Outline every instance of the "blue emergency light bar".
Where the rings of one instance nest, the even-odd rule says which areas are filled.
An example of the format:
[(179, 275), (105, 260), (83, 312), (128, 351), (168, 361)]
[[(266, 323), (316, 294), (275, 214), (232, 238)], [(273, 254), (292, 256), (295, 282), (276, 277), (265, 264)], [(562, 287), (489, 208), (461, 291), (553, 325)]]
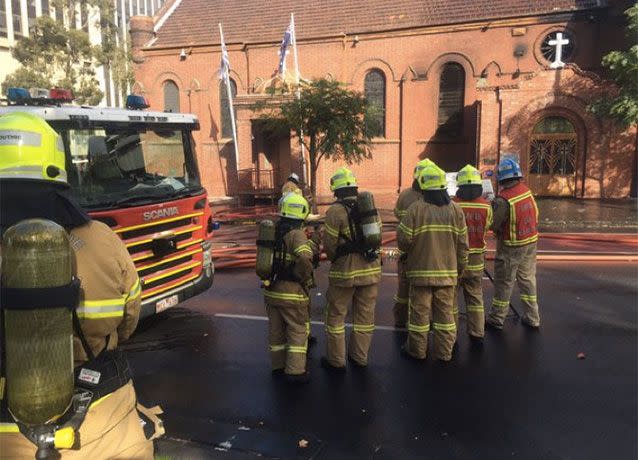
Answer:
[(7, 99), (11, 102), (18, 102), (30, 99), (31, 98), (30, 94), (28, 90), (24, 88), (10, 87), (7, 91)]
[(137, 110), (145, 109), (151, 107), (145, 97), (137, 95), (127, 95), (126, 106), (128, 109)]

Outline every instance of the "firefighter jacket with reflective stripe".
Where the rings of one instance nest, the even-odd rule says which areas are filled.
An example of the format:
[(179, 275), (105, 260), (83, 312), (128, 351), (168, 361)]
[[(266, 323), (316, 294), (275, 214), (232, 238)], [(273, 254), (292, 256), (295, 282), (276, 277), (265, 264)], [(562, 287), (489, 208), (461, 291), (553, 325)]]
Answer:
[[(323, 242), (325, 251), (331, 263), (329, 274), (329, 280), (332, 285), (340, 287), (366, 286), (380, 282), (381, 272), (380, 258), (370, 261), (366, 260), (360, 253), (352, 253), (337, 257), (338, 247), (352, 239), (347, 209), (343, 204), (336, 202), (330, 206), (326, 214)], [(353, 196), (345, 200), (357, 200)], [(378, 223), (381, 228), (381, 222), (379, 218)]]
[(410, 283), (419, 286), (451, 286), (457, 284), (458, 274), (463, 271), (467, 263), (468, 257), (467, 227), (462, 209), (454, 201), (440, 207), (423, 201), (418, 201), (411, 205), (406, 216), (402, 219), (397, 231), (397, 237), (399, 249), (408, 254), (405, 265), (406, 275)]
[[(97, 355), (106, 348), (110, 350), (116, 348), (118, 343), (129, 338), (136, 328), (139, 319), (141, 300), (141, 285), (133, 262), (123, 242), (109, 227), (99, 221), (91, 221), (85, 225), (72, 229), (69, 236), (74, 254), (75, 269), (80, 282), (80, 303), (77, 310), (82, 330), (93, 353)], [(88, 359), (79, 339), (74, 337), (74, 350), (75, 364), (80, 365)]]
[(414, 202), (421, 199), (422, 195), (420, 191), (416, 191), (411, 186), (410, 188), (402, 191), (398, 197), (394, 211), (394, 215), (399, 221), (407, 214), (407, 210), (410, 206)]
[(495, 206), (504, 206), (502, 200), (507, 202), (509, 212), (498, 232), (498, 236), (506, 246), (522, 246), (536, 242), (538, 239), (538, 208), (530, 190), (522, 181), (509, 188), (502, 188), (496, 201)]
[(274, 283), (264, 289), (264, 296), (267, 305), (296, 304), (305, 304), (309, 302), (308, 289), (313, 285), (313, 270), (312, 261), (314, 252), (317, 248), (312, 242), (308, 240), (304, 231), (300, 229), (293, 229), (284, 235), (283, 240), (283, 247), (286, 248), (282, 258), (284, 264), (280, 272), (290, 275), (296, 279), (276, 279)]

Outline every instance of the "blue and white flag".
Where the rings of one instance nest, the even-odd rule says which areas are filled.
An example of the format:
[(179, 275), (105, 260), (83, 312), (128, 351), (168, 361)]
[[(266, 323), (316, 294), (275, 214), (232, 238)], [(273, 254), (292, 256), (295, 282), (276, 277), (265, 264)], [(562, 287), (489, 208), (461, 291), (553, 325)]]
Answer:
[(220, 68), (218, 71), (218, 78), (221, 80), (225, 80), (229, 77), (230, 67), (229, 57), (225, 43), (221, 43), (222, 52), (221, 57)]
[(280, 46), (279, 55), (279, 59), (278, 74), (283, 75), (286, 70), (286, 57), (289, 52), (288, 49), (292, 42), (292, 32), (293, 26), (291, 22), (285, 32)]

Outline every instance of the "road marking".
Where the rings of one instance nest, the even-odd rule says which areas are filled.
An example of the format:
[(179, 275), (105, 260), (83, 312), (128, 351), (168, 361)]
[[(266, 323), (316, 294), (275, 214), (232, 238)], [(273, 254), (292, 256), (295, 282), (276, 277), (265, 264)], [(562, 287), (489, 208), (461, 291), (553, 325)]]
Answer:
[[(222, 313), (218, 313), (214, 315), (216, 317), (225, 318), (246, 320), (261, 321), (268, 321), (268, 317), (264, 316), (250, 315), (242, 315)], [(399, 328), (392, 326), (375, 325), (375, 329), (389, 331), (406, 331), (406, 328)], [(325, 323), (321, 321), (311, 321), (311, 325), (319, 325), (323, 326)], [(346, 323), (346, 327), (352, 327), (352, 323)]]

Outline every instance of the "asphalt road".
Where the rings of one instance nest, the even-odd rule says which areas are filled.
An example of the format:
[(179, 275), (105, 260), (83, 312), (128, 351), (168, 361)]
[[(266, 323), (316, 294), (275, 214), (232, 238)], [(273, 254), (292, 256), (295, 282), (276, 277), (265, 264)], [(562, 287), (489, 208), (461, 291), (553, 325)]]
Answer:
[[(320, 343), (308, 354), (312, 383), (295, 388), (271, 377), (267, 347), (267, 325), (258, 280), (251, 270), (220, 271), (210, 291), (144, 322), (126, 347), (141, 402), (163, 405), (168, 439), (157, 444), (163, 458), (264, 458), (485, 459), (517, 458), (532, 459), (635, 459), (638, 454), (638, 266), (634, 264), (544, 262), (538, 266), (539, 298), (542, 322), (540, 332), (529, 331), (512, 316), (502, 333), (488, 332), (483, 351), (472, 350), (461, 321), (458, 350), (452, 363), (442, 366), (429, 357), (423, 364), (404, 360), (398, 351), (406, 333), (394, 330), (391, 309), (396, 280), (394, 263), (386, 263), (377, 306), (377, 329), (373, 340), (369, 367), (364, 370), (349, 368), (345, 376), (328, 375), (318, 364), (325, 345), (323, 325), (315, 323), (312, 328)], [(313, 321), (322, 322), (327, 266), (323, 263), (313, 301)], [(488, 304), (493, 290), (486, 279), (485, 294)], [(299, 441), (307, 441), (307, 447), (298, 447)]]

